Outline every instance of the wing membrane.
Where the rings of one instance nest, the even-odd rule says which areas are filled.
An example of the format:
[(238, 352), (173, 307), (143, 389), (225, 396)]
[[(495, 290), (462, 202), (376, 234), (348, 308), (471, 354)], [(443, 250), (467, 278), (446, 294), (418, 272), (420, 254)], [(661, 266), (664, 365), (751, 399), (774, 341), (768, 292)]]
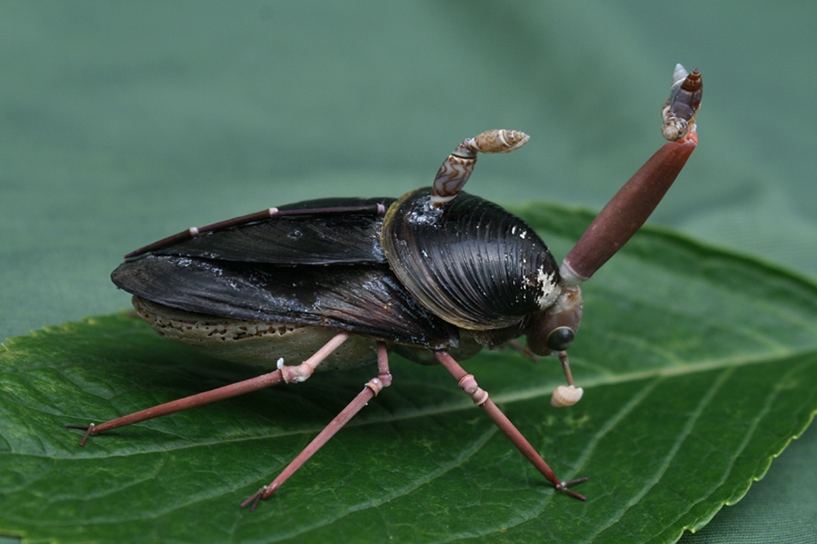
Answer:
[(303, 324), (329, 327), (389, 340), (403, 344), (442, 349), (457, 344), (457, 329), (435, 316), (416, 301), (400, 284), (386, 265), (368, 265), (286, 266), (264, 263), (224, 261), (169, 255), (149, 255), (139, 259), (124, 262), (112, 274), (112, 281), (124, 290), (156, 303), (187, 311), (240, 319)]

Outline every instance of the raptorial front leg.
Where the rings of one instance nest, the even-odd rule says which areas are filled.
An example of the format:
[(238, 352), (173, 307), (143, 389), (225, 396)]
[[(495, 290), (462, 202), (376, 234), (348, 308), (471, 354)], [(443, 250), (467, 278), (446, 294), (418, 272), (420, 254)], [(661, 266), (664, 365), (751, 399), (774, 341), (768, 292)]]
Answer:
[(434, 353), (437, 359), (459, 383), (461, 389), (472, 398), (475, 404), (481, 407), (497, 426), (511, 441), (517, 448), (555, 488), (581, 500), (586, 500), (586, 498), (570, 489), (570, 486), (586, 481), (587, 477), (569, 481), (561, 481), (533, 447), (521, 433), (496, 405), (490, 399), (488, 393), (479, 387), (473, 375), (468, 373), (446, 352), (439, 351)]
[(385, 344), (378, 342), (377, 348), (378, 370), (378, 376), (366, 383), (363, 389), (300, 453), (270, 484), (261, 488), (240, 504), (242, 508), (250, 506), (253, 511), (260, 500), (265, 500), (279, 487), (300, 468), (338, 432), (356, 414), (385, 387), (390, 386), (392, 381), (388, 361), (388, 355)]
[(350, 337), (349, 333), (340, 333), (335, 336), (307, 360), (298, 365), (285, 365), (281, 364), (278, 370), (247, 380), (159, 405), (100, 424), (78, 425), (73, 424), (65, 425), (66, 428), (74, 428), (87, 431), (79, 444), (83, 446), (89, 436), (98, 434), (102, 432), (185, 410), (283, 383), (299, 383), (309, 378), (320, 363), (324, 360)]

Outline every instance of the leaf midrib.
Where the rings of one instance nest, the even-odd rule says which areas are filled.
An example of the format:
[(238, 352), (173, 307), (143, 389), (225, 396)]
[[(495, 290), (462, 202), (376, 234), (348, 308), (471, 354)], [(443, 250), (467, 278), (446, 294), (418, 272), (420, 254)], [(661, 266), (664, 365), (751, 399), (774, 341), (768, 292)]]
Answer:
[[(617, 375), (599, 376), (581, 381), (580, 385), (587, 390), (596, 387), (684, 375), (756, 364), (776, 363), (795, 357), (817, 356), (817, 348), (806, 350), (794, 350), (771, 357), (768, 353), (754, 357), (748, 356), (719, 359), (680, 367), (660, 368)], [(354, 419), (347, 424), (346, 428), (354, 428), (370, 425), (377, 425), (455, 413), (473, 409), (474, 405), (463, 397), (462, 401), (427, 409), (421, 409), (396, 415), (375, 416), (362, 419)], [(316, 434), (324, 428), (323, 422), (314, 427), (305, 428), (266, 435), (257, 435), (231, 438), (219, 437), (195, 441), (186, 445), (177, 445), (171, 449), (175, 451), (217, 444), (250, 442), (263, 439)], [(549, 398), (552, 392), (552, 383), (548, 382), (535, 387), (499, 394), (491, 397), (498, 405), (515, 403), (540, 398)], [(165, 451), (169, 449), (156, 448), (137, 452), (118, 453), (106, 452), (105, 457), (128, 457)], [(61, 457), (54, 457), (53, 451), (51, 455), (25, 454), (36, 458), (73, 458), (69, 456)], [(150, 429), (153, 433), (170, 434), (158, 429)]]

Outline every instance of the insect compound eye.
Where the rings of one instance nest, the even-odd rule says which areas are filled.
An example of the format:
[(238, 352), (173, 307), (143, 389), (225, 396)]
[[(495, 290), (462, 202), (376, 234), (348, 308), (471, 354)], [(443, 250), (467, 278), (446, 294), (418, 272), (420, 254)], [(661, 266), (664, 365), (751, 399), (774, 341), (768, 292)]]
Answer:
[(552, 350), (557, 352), (567, 350), (573, 343), (575, 336), (574, 331), (568, 327), (563, 326), (555, 329), (549, 333), (546, 339), (546, 345)]
[(580, 291), (578, 286), (565, 287), (554, 305), (546, 310), (531, 315), (527, 330), (527, 347), (535, 354), (544, 356), (563, 351), (570, 347), (581, 322), (582, 302)]

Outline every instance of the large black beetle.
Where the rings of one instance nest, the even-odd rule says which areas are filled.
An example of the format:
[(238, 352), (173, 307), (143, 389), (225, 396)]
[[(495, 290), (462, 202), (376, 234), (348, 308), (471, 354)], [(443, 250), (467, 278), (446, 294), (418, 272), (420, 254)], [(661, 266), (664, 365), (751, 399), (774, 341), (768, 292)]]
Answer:
[(603, 210), (559, 268), (544, 242), (525, 222), (495, 204), (460, 191), (473, 170), (477, 153), (505, 153), (522, 147), (529, 138), (518, 131), (494, 130), (464, 141), (442, 164), (432, 188), (413, 191), (400, 198), (321, 199), (275, 208), (201, 228), (193, 228), (130, 253), (111, 276), (116, 285), (132, 294), (137, 314), (161, 335), (225, 359), (252, 362), (276, 369), (266, 375), (97, 425), (82, 426), (88, 435), (271, 385), (303, 381), (314, 371), (377, 364), (380, 372), (275, 481), (247, 499), (245, 505), (267, 497), (391, 380), (386, 353), (392, 350), (420, 363), (441, 363), (516, 445), (556, 488), (583, 499), (562, 482), (476, 383), (456, 362), (526, 334), (528, 353), (559, 356), (569, 384), (554, 391), (553, 406), (573, 405), (583, 392), (574, 387), (566, 353), (580, 324), (582, 305), (579, 287), (641, 227), (672, 183), (696, 145), (695, 119), (701, 98), (701, 77), (697, 71), (688, 75), (679, 64), (675, 71), (671, 96), (664, 105), (662, 131), (669, 141), (640, 169)]

